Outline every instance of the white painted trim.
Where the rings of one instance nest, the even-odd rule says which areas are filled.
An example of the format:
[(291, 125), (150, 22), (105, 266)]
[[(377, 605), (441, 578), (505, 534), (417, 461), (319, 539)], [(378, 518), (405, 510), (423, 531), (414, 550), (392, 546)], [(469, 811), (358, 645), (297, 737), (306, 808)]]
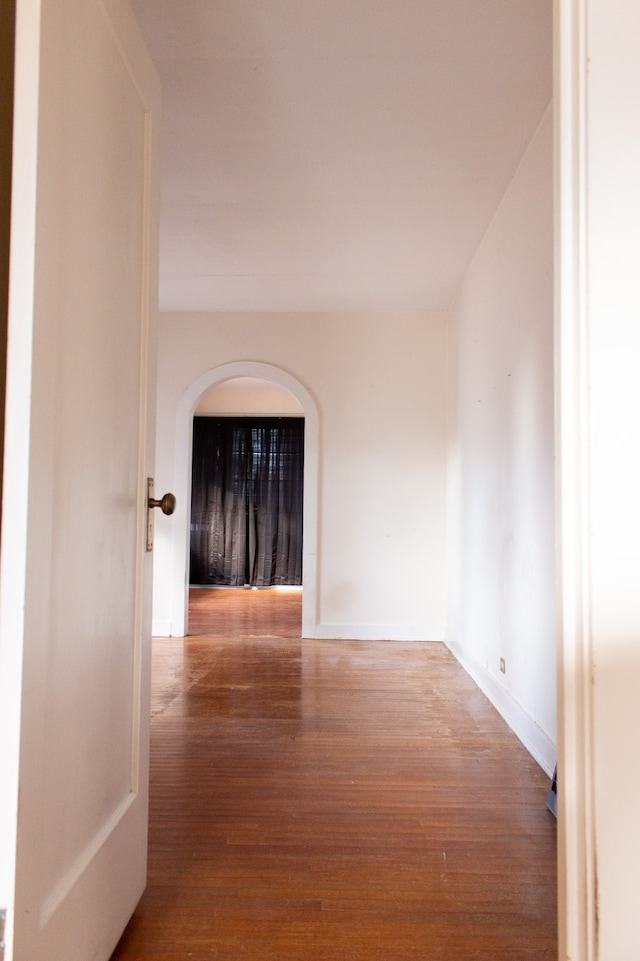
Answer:
[(157, 115), (161, 101), (161, 88), (158, 76), (128, 0), (96, 0), (96, 5), (111, 36), (113, 44), (119, 55), (128, 74), (131, 83), (145, 111)]
[(171, 631), (172, 625), (170, 619), (159, 619), (157, 618), (153, 620), (152, 629), (152, 633), (154, 637), (168, 637), (172, 636)]
[(2, 732), (0, 744), (0, 906), (6, 908), (5, 953), (8, 961), (13, 957), (16, 859), (25, 618), (29, 492), (25, 479), (29, 477), (31, 425), (31, 408), (36, 218), (41, 15), (40, 4), (19, 2), (16, 6), (15, 61), (11, 214), (6, 398), (4, 443), (2, 539), (5, 547), (0, 559), (0, 721)]
[(551, 778), (556, 763), (557, 747), (508, 689), (504, 686), (456, 640), (450, 637), (445, 642), (447, 647), (495, 708), (539, 765)]
[(174, 469), (174, 491), (177, 501), (171, 536), (171, 613), (169, 626), (166, 622), (154, 622), (153, 633), (157, 636), (185, 636), (188, 627), (189, 515), (191, 475), (192, 418), (200, 398), (213, 387), (236, 377), (254, 377), (269, 381), (289, 391), (303, 407), (305, 422), (303, 580), (302, 631), (303, 637), (316, 637), (318, 582), (317, 568), (320, 425), (318, 407), (310, 392), (288, 372), (268, 364), (248, 361), (223, 364), (208, 371), (197, 379), (183, 394), (178, 405), (175, 424)]
[(555, 149), (556, 397), (556, 517), (558, 621), (558, 885), (559, 957), (593, 961), (597, 958), (597, 913), (593, 791), (593, 706), (591, 684), (592, 659), (589, 614), (589, 521), (588, 446), (588, 267), (586, 254), (587, 224), (587, 44), (586, 37), (588, 0), (556, 0), (554, 58)]
[(442, 626), (436, 627), (425, 625), (407, 625), (399, 624), (386, 625), (372, 624), (332, 624), (322, 623), (317, 625), (315, 636), (322, 639), (349, 640), (360, 640), (373, 641), (377, 640), (398, 641), (422, 641), (426, 642), (441, 641), (442, 637)]
[(39, 920), (39, 928), (44, 928), (48, 923), (76, 885), (82, 881), (85, 872), (98, 855), (105, 848), (113, 834), (121, 823), (128, 815), (137, 798), (137, 793), (130, 790), (120, 801), (110, 816), (105, 819), (103, 824), (94, 834), (89, 841), (76, 857), (42, 904)]

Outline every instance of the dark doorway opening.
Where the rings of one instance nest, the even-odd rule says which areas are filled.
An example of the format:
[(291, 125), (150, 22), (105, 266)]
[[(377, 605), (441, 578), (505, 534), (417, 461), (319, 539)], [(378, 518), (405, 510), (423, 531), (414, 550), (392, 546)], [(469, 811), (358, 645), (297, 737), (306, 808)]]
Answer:
[(190, 548), (190, 583), (194, 585), (267, 587), (274, 586), (300, 586), (302, 582), (304, 432), (304, 417), (232, 417), (196, 416), (193, 423), (192, 488)]

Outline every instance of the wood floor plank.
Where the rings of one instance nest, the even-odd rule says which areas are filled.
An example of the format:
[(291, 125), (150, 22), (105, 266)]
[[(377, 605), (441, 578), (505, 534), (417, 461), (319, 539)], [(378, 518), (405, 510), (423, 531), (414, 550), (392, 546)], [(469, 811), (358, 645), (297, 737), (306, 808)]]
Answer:
[(300, 614), (300, 592), (197, 591), (197, 636), (154, 641), (149, 886), (111, 961), (264, 961), (521, 961), (556, 961), (556, 824), (544, 805), (549, 781), (443, 645), (435, 643), (301, 640), (295, 636)]

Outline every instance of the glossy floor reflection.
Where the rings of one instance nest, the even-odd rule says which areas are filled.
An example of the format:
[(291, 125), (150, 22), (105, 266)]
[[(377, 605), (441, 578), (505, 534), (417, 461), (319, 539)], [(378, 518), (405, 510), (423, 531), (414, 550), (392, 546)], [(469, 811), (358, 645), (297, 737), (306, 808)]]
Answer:
[[(424, 643), (301, 640), (270, 633), (255, 637), (255, 607), (248, 632), (156, 640), (154, 647), (154, 714), (152, 724), (151, 809), (148, 888), (112, 961), (390, 961), (556, 961), (556, 824), (544, 805), (549, 781), (443, 645)], [(278, 599), (292, 609), (283, 614), (283, 632), (297, 616), (298, 598)], [(255, 592), (259, 604), (269, 605), (266, 592)]]
[(221, 637), (237, 634), (249, 636), (274, 636), (299, 638), (301, 634), (302, 608), (302, 587), (260, 589), (191, 587), (189, 593), (189, 635)]

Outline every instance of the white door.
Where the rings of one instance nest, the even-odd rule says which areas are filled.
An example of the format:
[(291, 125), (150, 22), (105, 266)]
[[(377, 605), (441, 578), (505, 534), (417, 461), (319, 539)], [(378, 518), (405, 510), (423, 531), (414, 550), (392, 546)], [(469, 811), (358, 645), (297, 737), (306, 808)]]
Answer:
[(0, 608), (1, 824), (0, 907), (8, 908), (6, 957), (19, 961), (101, 961), (108, 958), (143, 889), (146, 869), (148, 767), (150, 556), (145, 550), (145, 478), (151, 466), (150, 350), (156, 286), (158, 82), (126, 0), (17, 0), (16, 66), (6, 442)]

